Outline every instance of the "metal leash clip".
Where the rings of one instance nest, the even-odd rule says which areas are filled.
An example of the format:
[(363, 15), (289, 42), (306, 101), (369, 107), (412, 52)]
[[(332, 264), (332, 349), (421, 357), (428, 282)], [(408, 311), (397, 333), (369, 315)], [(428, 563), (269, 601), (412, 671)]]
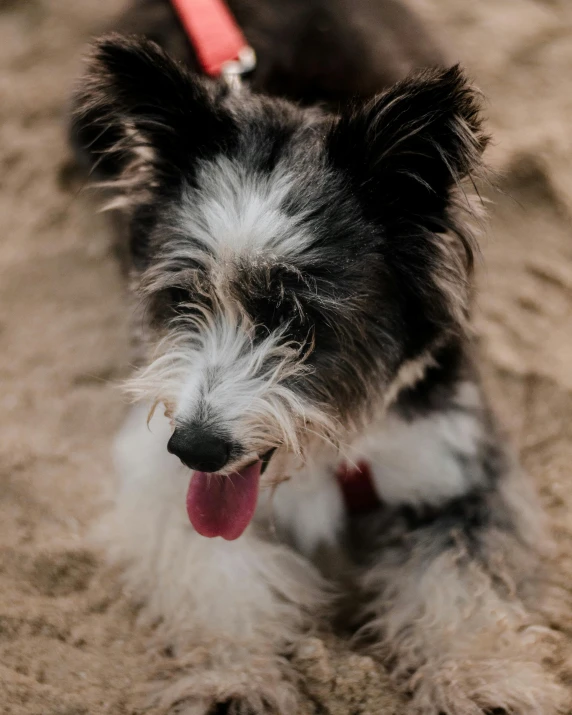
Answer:
[(222, 66), (221, 71), (221, 75), (231, 87), (237, 89), (241, 86), (243, 77), (251, 72), (255, 69), (257, 60), (255, 51), (251, 46), (245, 45), (239, 52), (238, 59), (225, 62)]

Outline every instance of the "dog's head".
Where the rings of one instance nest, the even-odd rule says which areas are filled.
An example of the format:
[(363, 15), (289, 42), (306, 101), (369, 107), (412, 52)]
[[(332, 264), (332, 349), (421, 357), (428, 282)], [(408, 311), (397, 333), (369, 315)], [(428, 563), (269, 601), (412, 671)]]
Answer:
[(134, 380), (136, 394), (168, 405), (176, 428), (168, 446), (191, 468), (206, 473), (250, 473), (276, 446), (300, 453), (309, 438), (342, 441), (418, 374), (435, 349), (466, 330), (472, 258), (471, 241), (459, 216), (459, 205), (466, 201), (460, 182), (478, 167), (484, 144), (476, 96), (458, 68), (424, 71), (338, 116), (256, 95), (192, 75), (149, 42), (112, 36), (97, 43), (75, 100), (74, 134), (116, 193), (113, 205), (123, 206), (130, 216), (133, 275), (156, 351), (148, 367)]

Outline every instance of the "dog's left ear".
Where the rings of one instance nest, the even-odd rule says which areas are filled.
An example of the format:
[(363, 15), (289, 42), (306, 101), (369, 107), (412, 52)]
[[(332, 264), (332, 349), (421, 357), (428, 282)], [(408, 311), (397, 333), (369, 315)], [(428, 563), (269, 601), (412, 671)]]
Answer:
[(229, 114), (222, 109), (221, 98), (228, 91), (225, 85), (204, 79), (189, 71), (170, 57), (156, 44), (143, 38), (110, 34), (95, 42), (88, 57), (85, 74), (78, 83), (72, 101), (72, 141), (90, 169), (103, 178), (115, 179), (128, 162), (136, 156), (142, 157), (159, 172), (168, 173), (176, 171), (233, 136), (233, 123)]
[(477, 92), (469, 84), (458, 66), (447, 69), (426, 70), (395, 85), (386, 92), (339, 118), (327, 137), (327, 148), (331, 162), (349, 177), (362, 202), (366, 212), (381, 220), (388, 234), (408, 222), (428, 230), (443, 230), (443, 223), (453, 188), (465, 177), (480, 165), (480, 156), (486, 144), (486, 139), (481, 130), (480, 105)]

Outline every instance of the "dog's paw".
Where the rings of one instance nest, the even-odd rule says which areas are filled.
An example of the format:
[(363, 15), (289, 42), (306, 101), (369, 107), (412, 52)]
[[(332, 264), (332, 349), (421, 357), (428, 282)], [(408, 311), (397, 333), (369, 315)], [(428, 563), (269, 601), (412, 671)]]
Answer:
[(411, 680), (412, 697), (409, 711), (411, 715), (539, 715), (558, 715), (565, 712), (566, 692), (544, 668), (541, 664), (524, 660), (506, 660), (491, 658), (478, 661), (469, 660), (444, 663), (442, 668), (428, 672), (419, 671)]
[[(212, 703), (208, 700), (188, 698), (175, 704), (167, 709), (167, 715), (273, 715), (280, 712), (270, 703), (261, 703), (257, 705), (253, 705), (250, 698), (246, 696), (246, 699), (238, 698), (232, 698), (225, 701)], [(287, 711), (293, 714), (297, 711), (294, 709)]]
[(270, 659), (266, 660), (261, 658), (260, 662), (245, 664), (227, 664), (223, 667), (176, 667), (165, 679), (165, 673), (159, 688), (155, 689), (154, 704), (166, 715), (297, 715), (299, 699), (293, 681), (285, 676), (284, 669)]

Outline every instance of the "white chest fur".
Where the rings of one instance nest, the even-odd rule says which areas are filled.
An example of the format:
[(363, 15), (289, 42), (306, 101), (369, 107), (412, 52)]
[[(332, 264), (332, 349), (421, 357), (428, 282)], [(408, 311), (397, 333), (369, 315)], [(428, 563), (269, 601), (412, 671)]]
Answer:
[[(470, 396), (460, 391), (458, 404), (452, 409), (410, 421), (393, 414), (388, 415), (371, 427), (345, 450), (344, 459), (351, 464), (366, 462), (370, 468), (375, 490), (382, 502), (388, 505), (437, 505), (467, 492), (481, 476), (477, 459), (482, 427), (478, 413), (471, 409), (477, 406), (474, 391)], [(259, 515), (273, 520), (276, 525), (288, 531), (296, 547), (305, 554), (312, 554), (318, 546), (335, 544), (344, 526), (346, 511), (341, 491), (335, 477), (341, 459), (332, 449), (320, 448), (313, 453), (303, 468), (289, 470), (291, 478), (277, 487), (271, 498), (267, 494), (262, 497)]]

